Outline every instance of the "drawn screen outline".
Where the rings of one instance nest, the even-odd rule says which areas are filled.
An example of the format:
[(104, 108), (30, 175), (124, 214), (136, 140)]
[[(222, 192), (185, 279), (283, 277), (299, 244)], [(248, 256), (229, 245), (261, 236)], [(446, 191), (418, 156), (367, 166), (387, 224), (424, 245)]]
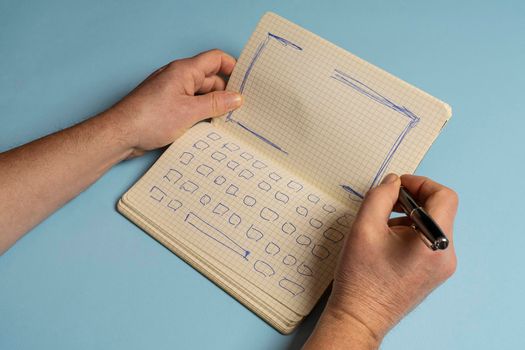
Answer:
[[(419, 122), (420, 118), (406, 107), (395, 103), (372, 88), (341, 70), (334, 68), (331, 78), (353, 89), (357, 92), (382, 105), (400, 114), (409, 120), (390, 148), (376, 173), (373, 178), (369, 189), (373, 188), (378, 183), (394, 156), (397, 150), (407, 135)], [(248, 79), (256, 63), (261, 56), (267, 46), (273, 39), (278, 42), (284, 47), (288, 47), (296, 50), (303, 51), (302, 47), (280, 36), (267, 31), (267, 36), (258, 46), (243, 77), (238, 91), (242, 94), (246, 85)], [(288, 152), (268, 138), (253, 129), (241, 121), (232, 117), (234, 111), (230, 111), (226, 117), (226, 122), (230, 122), (237, 125), (254, 136), (288, 156)], [(347, 184), (340, 184), (341, 188), (348, 193), (351, 200), (358, 201), (364, 199), (364, 193), (357, 191), (354, 187)]]

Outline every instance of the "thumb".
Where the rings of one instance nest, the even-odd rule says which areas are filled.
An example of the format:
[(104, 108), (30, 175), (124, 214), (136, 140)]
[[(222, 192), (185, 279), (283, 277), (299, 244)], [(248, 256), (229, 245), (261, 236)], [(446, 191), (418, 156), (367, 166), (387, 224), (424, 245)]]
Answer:
[(242, 102), (242, 97), (239, 93), (230, 91), (214, 91), (209, 93), (192, 97), (193, 102), (191, 108), (192, 115), (199, 120), (201, 120), (206, 118), (219, 116), (237, 108), (241, 106)]
[(399, 195), (399, 191), (401, 183), (400, 178), (395, 174), (390, 174), (385, 177), (380, 185), (371, 190), (367, 193), (359, 211), (358, 218), (369, 225), (375, 226), (376, 225), (386, 225), (388, 221), (393, 208), (397, 201)]

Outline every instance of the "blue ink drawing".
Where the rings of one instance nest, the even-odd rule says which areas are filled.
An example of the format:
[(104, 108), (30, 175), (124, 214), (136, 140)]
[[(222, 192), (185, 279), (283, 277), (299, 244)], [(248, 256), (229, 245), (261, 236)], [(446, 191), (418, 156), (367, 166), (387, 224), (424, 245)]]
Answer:
[(219, 230), (202, 219), (192, 212), (191, 212), (185, 217), (185, 222), (192, 226), (200, 232), (242, 257), (246, 260), (248, 260), (249, 251), (243, 248), (226, 234)]
[[(240, 86), (239, 91), (242, 94), (245, 88), (248, 79), (256, 63), (261, 56), (268, 44), (273, 41), (278, 43), (282, 45), (283, 47), (287, 47), (296, 50), (302, 51), (303, 49), (299, 46), (284, 38), (268, 32), (267, 36), (263, 42), (259, 44), (253, 57), (245, 73)], [(233, 111), (230, 111), (226, 117), (226, 122), (232, 122), (261, 140), (266, 143), (288, 156), (288, 152), (280, 146), (276, 144), (266, 137), (251, 128), (241, 121), (232, 117)]]
[[(398, 113), (402, 116), (407, 119), (407, 123), (405, 127), (399, 135), (387, 153), (384, 159), (376, 173), (369, 188), (375, 187), (386, 170), (395, 153), (410, 130), (416, 126), (420, 119), (420, 118), (407, 108), (396, 104), (378, 92), (362, 82), (339, 70), (336, 68), (330, 77), (342, 83), (374, 101), (383, 105)], [(344, 184), (340, 186), (351, 195), (359, 198), (359, 200), (364, 198), (364, 194), (358, 191), (349, 185)]]

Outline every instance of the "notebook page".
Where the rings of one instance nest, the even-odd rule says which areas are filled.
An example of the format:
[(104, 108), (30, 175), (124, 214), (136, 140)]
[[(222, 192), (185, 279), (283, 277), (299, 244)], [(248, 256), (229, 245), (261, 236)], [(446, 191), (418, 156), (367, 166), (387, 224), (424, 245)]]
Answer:
[(337, 199), (351, 203), (350, 199), (358, 203), (368, 189), (376, 185), (387, 172), (408, 173), (413, 172), (451, 114), (448, 105), (271, 12), (264, 16), (246, 46), (228, 83), (228, 89), (242, 92), (245, 104), (234, 112), (214, 121), (215, 125), (250, 144), (267, 157), (273, 159), (287, 169), (302, 176), (316, 186)]
[(168, 240), (184, 245), (201, 259), (207, 261), (223, 274), (249, 290), (263, 302), (276, 305), (276, 301), (299, 315), (305, 315), (310, 311), (333, 278), (333, 271), (344, 236), (351, 224), (353, 218), (346, 208), (296, 176), (280, 168), (277, 164), (261, 155), (247, 144), (230, 136), (207, 123), (201, 123), (191, 129), (173, 144), (123, 198), (125, 202), (158, 228)]

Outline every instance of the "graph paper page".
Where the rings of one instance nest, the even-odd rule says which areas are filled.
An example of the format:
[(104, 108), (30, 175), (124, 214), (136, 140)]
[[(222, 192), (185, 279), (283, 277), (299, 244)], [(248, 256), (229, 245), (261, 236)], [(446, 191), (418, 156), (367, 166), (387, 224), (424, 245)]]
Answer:
[(241, 108), (219, 119), (214, 120), (214, 124), (248, 143), (259, 151), (337, 199), (350, 204), (359, 202), (368, 189), (378, 184), (386, 173), (393, 172), (400, 174), (413, 172), (451, 114), (448, 105), (275, 14), (269, 13), (263, 17), (242, 53), (228, 84), (228, 89), (242, 92), (245, 101)]
[(332, 280), (334, 269), (344, 236), (351, 224), (353, 217), (346, 207), (332, 200), (317, 189), (258, 153), (255, 149), (223, 132), (207, 122), (193, 127), (174, 143), (135, 185), (123, 197), (127, 205), (132, 207), (162, 232), (164, 239), (177, 245), (182, 244), (221, 273), (259, 298), (263, 303), (276, 305), (276, 301), (301, 316), (308, 314)]

